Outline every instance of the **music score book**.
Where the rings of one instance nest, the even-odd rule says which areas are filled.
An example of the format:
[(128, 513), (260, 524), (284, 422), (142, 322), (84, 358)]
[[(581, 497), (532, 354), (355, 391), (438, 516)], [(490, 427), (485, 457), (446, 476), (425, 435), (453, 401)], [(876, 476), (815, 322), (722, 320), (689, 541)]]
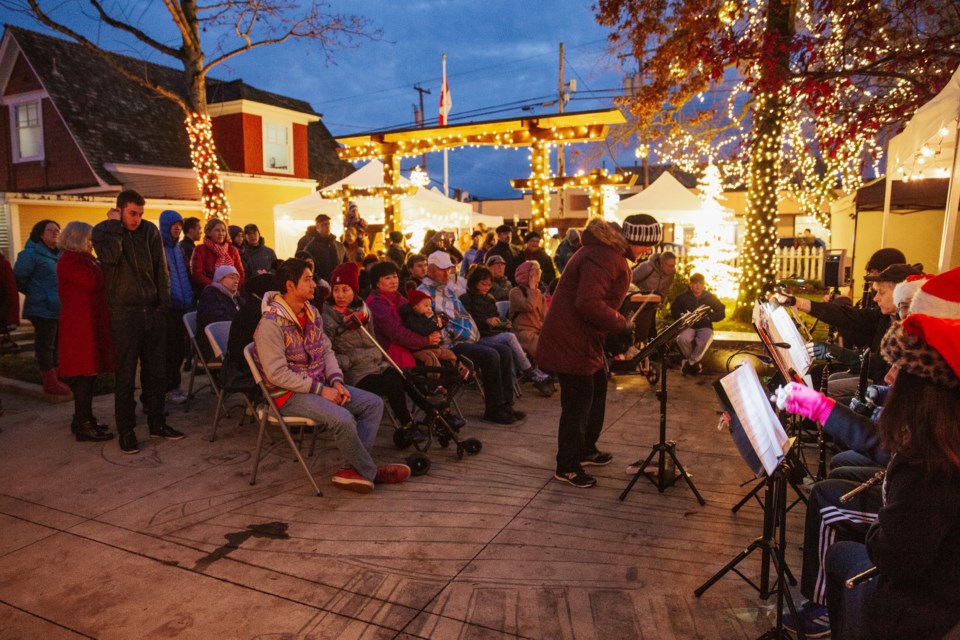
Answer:
[(713, 384), (723, 407), (730, 413), (730, 431), (741, 456), (757, 477), (772, 475), (781, 460), (793, 445), (793, 439), (788, 436), (777, 417), (755, 370), (750, 365), (742, 365)]
[[(761, 334), (761, 339), (765, 335), (770, 339), (765, 342), (785, 380), (794, 380), (798, 375), (807, 386), (812, 386), (812, 381), (808, 373), (814, 361), (806, 348), (806, 343), (786, 308), (775, 304), (756, 301), (753, 317), (753, 322)], [(775, 343), (784, 343), (789, 345), (789, 349), (778, 347)]]

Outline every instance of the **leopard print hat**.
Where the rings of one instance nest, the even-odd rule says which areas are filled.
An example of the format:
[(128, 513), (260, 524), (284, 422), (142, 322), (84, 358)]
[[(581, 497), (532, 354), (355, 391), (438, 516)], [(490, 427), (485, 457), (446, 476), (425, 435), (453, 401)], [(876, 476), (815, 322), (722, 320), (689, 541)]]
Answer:
[[(894, 322), (883, 338), (880, 351), (885, 360), (892, 365), (937, 384), (951, 388), (960, 387), (960, 379), (951, 365), (938, 350), (928, 344), (923, 338), (911, 331), (905, 330), (904, 323)], [(911, 316), (914, 320), (918, 320), (919, 316)]]

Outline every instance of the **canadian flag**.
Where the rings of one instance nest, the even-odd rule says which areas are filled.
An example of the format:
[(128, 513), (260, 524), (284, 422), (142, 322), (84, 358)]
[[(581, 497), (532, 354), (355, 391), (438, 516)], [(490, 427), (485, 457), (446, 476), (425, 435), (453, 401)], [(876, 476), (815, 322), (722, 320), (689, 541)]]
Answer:
[(445, 127), (448, 123), (448, 115), (452, 106), (452, 99), (446, 77), (446, 56), (444, 53), (443, 58), (443, 64), (442, 83), (440, 95), (438, 124)]

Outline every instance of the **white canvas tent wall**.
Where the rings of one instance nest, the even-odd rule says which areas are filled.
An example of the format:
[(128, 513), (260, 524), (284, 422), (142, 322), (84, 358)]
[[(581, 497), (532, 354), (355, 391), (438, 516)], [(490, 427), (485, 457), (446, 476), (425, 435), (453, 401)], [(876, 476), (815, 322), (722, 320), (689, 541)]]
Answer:
[[(405, 233), (412, 233), (412, 243), (419, 244), (426, 229), (467, 229), (479, 222), (494, 226), (502, 224), (502, 218), (491, 216), (478, 217), (467, 203), (459, 202), (427, 189), (419, 188), (414, 196), (401, 198), (400, 212), (402, 228)], [(331, 228), (333, 235), (342, 234), (342, 213), (340, 200), (326, 200), (317, 192), (292, 201), (274, 206), (274, 212), (277, 256), (281, 258), (291, 257), (295, 252), (296, 243), (321, 212), (332, 218)], [(320, 191), (334, 191), (347, 184), (360, 187), (383, 184), (383, 165), (375, 159), (343, 179), (326, 187)], [(361, 217), (371, 224), (382, 224), (384, 219), (383, 199), (379, 197), (353, 199), (359, 209)], [(401, 184), (412, 185), (410, 181), (401, 176)]]
[(658, 222), (685, 225), (694, 225), (704, 222), (705, 214), (702, 201), (685, 187), (669, 172), (664, 172), (648, 187), (639, 193), (618, 202), (616, 214), (620, 221), (633, 214), (644, 213), (652, 215)]
[(891, 139), (888, 147), (885, 196), (881, 240), (882, 246), (886, 246), (889, 222), (892, 181), (899, 180), (919, 179), (925, 177), (948, 177), (949, 182), (940, 248), (938, 271), (942, 272), (950, 268), (956, 237), (958, 208), (960, 204), (960, 156), (957, 152), (960, 122), (960, 67), (942, 91), (917, 111), (900, 134)]

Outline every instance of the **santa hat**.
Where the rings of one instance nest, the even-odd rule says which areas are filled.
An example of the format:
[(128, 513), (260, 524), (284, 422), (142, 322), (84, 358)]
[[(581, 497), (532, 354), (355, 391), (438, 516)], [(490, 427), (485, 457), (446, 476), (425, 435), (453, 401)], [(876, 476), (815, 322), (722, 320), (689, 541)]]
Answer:
[(646, 246), (651, 247), (659, 244), (662, 240), (662, 227), (652, 215), (640, 213), (628, 216), (624, 220), (622, 224), (621, 231), (622, 235), (629, 245), (638, 246)]
[(918, 376), (951, 388), (960, 386), (960, 266), (927, 280), (914, 297), (909, 316), (901, 323), (894, 323), (885, 335), (881, 345), (881, 353), (888, 362)]
[(917, 275), (910, 275), (903, 281), (897, 284), (893, 292), (893, 296), (894, 304), (898, 307), (903, 303), (910, 304), (923, 284), (928, 280), (934, 277), (933, 274), (921, 274)]
[(332, 291), (333, 286), (340, 285), (346, 285), (350, 287), (356, 296), (359, 290), (359, 267), (353, 262), (339, 264), (332, 272), (330, 284)]
[(431, 296), (425, 292), (418, 289), (414, 286), (409, 286), (406, 291), (408, 301), (411, 307), (416, 305), (423, 300), (431, 300)]

